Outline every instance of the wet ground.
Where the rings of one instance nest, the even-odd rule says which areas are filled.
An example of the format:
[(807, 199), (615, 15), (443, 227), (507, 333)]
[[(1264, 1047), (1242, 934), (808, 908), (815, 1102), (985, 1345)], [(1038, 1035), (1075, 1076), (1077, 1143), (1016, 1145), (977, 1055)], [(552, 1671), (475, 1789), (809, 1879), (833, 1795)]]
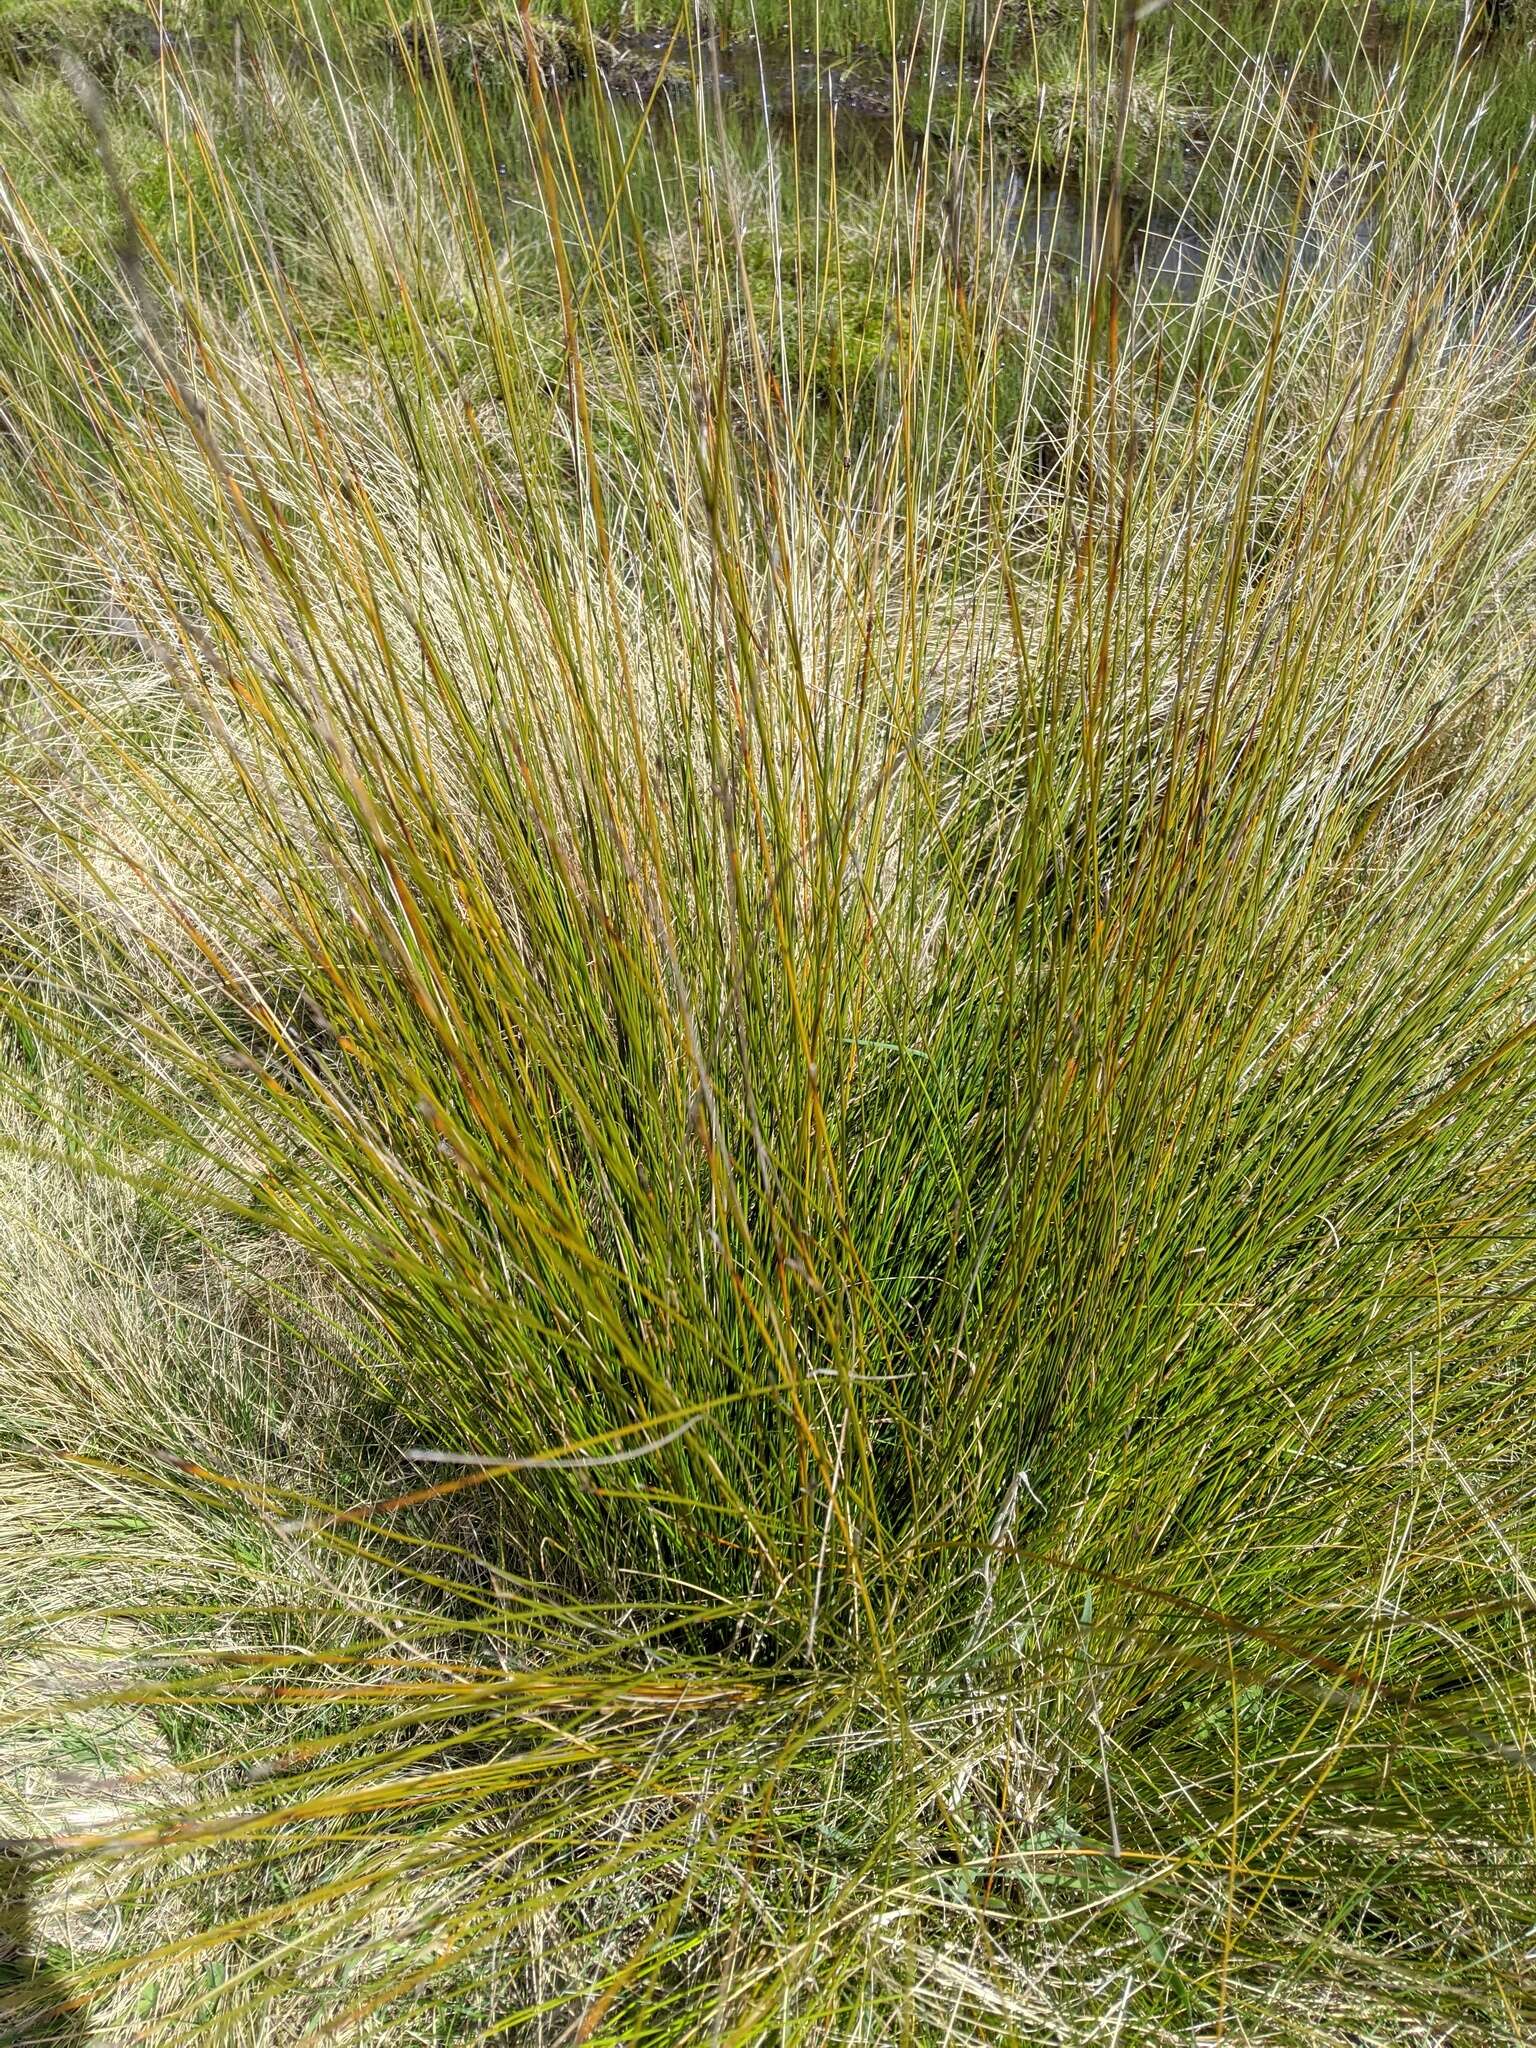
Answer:
[[(658, 216), (668, 214), (686, 180), (685, 168), (723, 150), (765, 179), (794, 177), (800, 205), (828, 204), (834, 182), (842, 200), (888, 191), (898, 160), (915, 175), (897, 183), (910, 194), (920, 168), (941, 184), (964, 178), (990, 244), (1008, 259), (1048, 265), (1065, 281), (1092, 273), (1106, 212), (1105, 180), (1078, 167), (1055, 171), (1028, 168), (992, 132), (975, 70), (926, 55), (898, 61), (866, 48), (836, 58), (772, 41), (632, 34), (608, 44), (601, 70), (568, 77), (554, 88), (561, 129), (578, 162), (600, 156), (594, 131), (604, 117), (617, 124), (630, 167), (631, 196), (644, 214), (649, 184), (656, 188)], [(1225, 288), (1273, 288), (1293, 253), (1306, 265), (1337, 249), (1337, 239), (1309, 225), (1292, 252), (1292, 194), (1280, 184), (1264, 196), (1269, 213), (1240, 232), (1214, 225), (1198, 196), (1177, 204), (1133, 188), (1121, 207), (1122, 279), (1152, 298), (1189, 303), (1214, 282)], [(1361, 198), (1357, 236), (1362, 252), (1370, 247), (1369, 203)], [(647, 130), (635, 150), (637, 124)], [(515, 181), (512, 163), (498, 169)]]

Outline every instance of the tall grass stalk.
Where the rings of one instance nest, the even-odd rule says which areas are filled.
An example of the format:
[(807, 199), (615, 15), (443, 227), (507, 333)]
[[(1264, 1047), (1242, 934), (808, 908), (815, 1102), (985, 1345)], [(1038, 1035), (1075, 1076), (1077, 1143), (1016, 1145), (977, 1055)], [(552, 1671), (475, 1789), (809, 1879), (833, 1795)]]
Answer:
[[(754, 158), (698, 100), (643, 135), (599, 98), (582, 119), (540, 85), (493, 103), (422, 78), (397, 118), (335, 56), (306, 87), (258, 50), (242, 86), (256, 141), (237, 176), (186, 75), (166, 71), (194, 138), (174, 240), (123, 217), (115, 285), (57, 253), (13, 184), (3, 210), (8, 714), (4, 840), (11, 1215), (33, 1212), (90, 1310), (50, 1323), (19, 1234), (5, 1335), (8, 1549), (46, 1561), (11, 1602), (10, 1723), (33, 1746), (126, 1714), (138, 1760), (111, 1815), (16, 1824), (46, 1888), (110, 1873), (113, 1927), (10, 1995), (106, 2040), (1515, 2042), (1532, 2026), (1532, 991), (1536, 906), (1530, 341), (1446, 141), (1376, 123), (1369, 188), (1314, 176), (1324, 142), (1260, 103), (1196, 290), (1173, 301), (1106, 235), (1093, 291), (1011, 233), (981, 133), (905, 152), (855, 193), (783, 153)], [(1098, 149), (1114, 197), (1126, 119), (1109, 105)], [(56, 1678), (82, 1641), (113, 1656), (98, 1679)], [(308, 221), (268, 205), (277, 178), (309, 194)], [(642, 203), (637, 150), (675, 151)], [(261, 173), (264, 124), (294, 153)]]

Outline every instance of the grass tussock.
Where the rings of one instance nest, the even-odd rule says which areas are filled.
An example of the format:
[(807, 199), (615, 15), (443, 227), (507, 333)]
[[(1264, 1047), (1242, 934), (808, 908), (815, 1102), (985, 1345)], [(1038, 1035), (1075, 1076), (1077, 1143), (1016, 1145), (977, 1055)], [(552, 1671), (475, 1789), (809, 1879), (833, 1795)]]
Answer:
[(115, 273), (56, 240), (16, 176), (0, 187), (5, 1180), (0, 1192), (0, 1524), (11, 1981), (0, 1993), (25, 2038), (557, 2042), (1517, 2042), (1530, 2032), (1533, 1089), (1532, 368), (1523, 290), (1451, 139), (1377, 117), (1369, 192), (1316, 175), (1258, 101), (1192, 288), (1171, 293), (1123, 219), (1125, 102), (1106, 101), (1086, 274), (1021, 236), (982, 127), (878, 160), (848, 192), (694, 110), (646, 130), (599, 98), (580, 125), (531, 72), (495, 104), (422, 81), (386, 105), (340, 64), (299, 87), (259, 52), (242, 82), (245, 152), (225, 154), (187, 71), (164, 230), (134, 215), (101, 107), (80, 87), (116, 225)]

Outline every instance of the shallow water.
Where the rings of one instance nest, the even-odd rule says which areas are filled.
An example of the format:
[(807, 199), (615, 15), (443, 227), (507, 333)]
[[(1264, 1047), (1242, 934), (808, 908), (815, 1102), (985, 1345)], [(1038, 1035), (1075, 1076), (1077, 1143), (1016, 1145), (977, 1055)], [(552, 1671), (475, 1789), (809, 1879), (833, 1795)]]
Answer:
[[(919, 170), (939, 180), (968, 176), (989, 243), (1006, 260), (1048, 265), (1065, 284), (1093, 272), (1103, 204), (1074, 177), (1030, 172), (989, 142), (974, 74), (958, 63), (926, 57), (897, 63), (866, 50), (841, 59), (765, 39), (697, 40), (683, 48), (674, 37), (636, 34), (619, 40), (623, 64), (609, 75), (567, 83), (558, 93), (561, 128), (576, 164), (599, 188), (614, 146), (599, 133), (616, 134), (626, 165), (626, 205), (656, 225), (671, 221), (705, 167), (731, 163), (746, 194), (765, 206), (792, 186), (798, 211), (828, 213), (834, 205), (914, 192)], [(1214, 231), (1194, 205), (1128, 207), (1124, 273), (1144, 297), (1189, 305), (1215, 280), (1225, 288), (1271, 290), (1287, 264), (1289, 203), (1277, 210), (1271, 192), (1268, 218), (1239, 233)], [(1321, 261), (1324, 237), (1314, 229), (1303, 233), (1300, 261)], [(1361, 237), (1368, 246), (1371, 231), (1362, 211)]]

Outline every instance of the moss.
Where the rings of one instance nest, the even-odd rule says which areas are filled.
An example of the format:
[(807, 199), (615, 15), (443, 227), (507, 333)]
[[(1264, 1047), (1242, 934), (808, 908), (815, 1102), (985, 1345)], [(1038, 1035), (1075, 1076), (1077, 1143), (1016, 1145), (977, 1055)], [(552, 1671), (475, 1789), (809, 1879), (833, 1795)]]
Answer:
[(340, 370), (376, 362), (384, 374), (416, 378), (428, 373), (445, 388), (487, 389), (491, 380), (486, 340), (464, 303), (444, 298), (428, 298), (425, 293), (409, 310), (398, 304), (362, 311), (338, 313), (317, 323), (308, 344), (321, 362)]

